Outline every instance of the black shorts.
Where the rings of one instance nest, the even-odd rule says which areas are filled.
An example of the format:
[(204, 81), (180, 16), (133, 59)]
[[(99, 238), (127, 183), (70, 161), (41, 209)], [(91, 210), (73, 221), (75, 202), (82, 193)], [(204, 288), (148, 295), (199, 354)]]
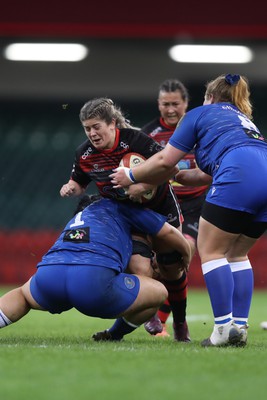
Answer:
[(133, 245), (132, 254), (132, 255), (137, 254), (138, 254), (146, 258), (152, 259), (153, 257), (153, 252), (151, 246), (148, 242), (143, 241), (137, 238), (132, 240)]
[(257, 239), (266, 231), (267, 227), (267, 222), (260, 222), (254, 221), (254, 215), (246, 212), (231, 209), (216, 205), (205, 201), (202, 210), (202, 217), (206, 220), (220, 229), (230, 233), (241, 234), (245, 235), (249, 237)]
[(182, 233), (187, 234), (197, 240), (198, 230), (199, 224), (199, 220), (204, 202), (206, 197), (206, 193), (202, 195), (197, 197), (184, 200), (180, 203), (181, 208), (184, 221), (182, 225)]
[(169, 189), (166, 195), (161, 203), (156, 208), (150, 207), (150, 208), (159, 213), (167, 217), (167, 222), (171, 225), (177, 228), (182, 224), (183, 218), (180, 205), (179, 204), (177, 197), (174, 192), (171, 186), (172, 185), (169, 185)]

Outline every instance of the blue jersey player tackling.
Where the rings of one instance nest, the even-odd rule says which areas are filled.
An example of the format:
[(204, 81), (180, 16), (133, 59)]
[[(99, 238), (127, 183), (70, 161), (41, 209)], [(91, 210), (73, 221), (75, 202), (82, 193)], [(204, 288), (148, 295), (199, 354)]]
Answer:
[(76, 214), (68, 223), (55, 243), (37, 265), (37, 271), (24, 285), (9, 292), (0, 298), (0, 329), (18, 320), (28, 313), (30, 309), (46, 310), (52, 313), (60, 313), (75, 308), (82, 313), (89, 316), (104, 318), (118, 318), (114, 326), (109, 331), (109, 340), (120, 340), (126, 334), (131, 332), (154, 314), (167, 297), (167, 291), (164, 285), (157, 281), (148, 277), (128, 274), (124, 272), (132, 255), (132, 248), (131, 229), (136, 228), (148, 234), (155, 236), (165, 244), (166, 251), (172, 254), (174, 250), (179, 251), (181, 255), (179, 267), (187, 269), (190, 259), (190, 248), (188, 243), (179, 231), (167, 223), (165, 217), (155, 212), (136, 205), (130, 205), (110, 199), (102, 199), (96, 201)]

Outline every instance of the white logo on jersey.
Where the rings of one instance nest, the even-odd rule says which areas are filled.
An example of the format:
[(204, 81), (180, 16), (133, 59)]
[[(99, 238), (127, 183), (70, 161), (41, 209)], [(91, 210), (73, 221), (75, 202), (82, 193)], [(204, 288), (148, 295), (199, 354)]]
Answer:
[(93, 167), (93, 171), (96, 172), (102, 172), (106, 170), (103, 168), (99, 168), (98, 164), (94, 164)]
[(89, 147), (88, 148), (81, 157), (83, 160), (87, 158), (87, 157), (91, 155), (89, 154), (92, 153), (92, 149), (93, 148)]
[(129, 147), (129, 145), (123, 142), (120, 142), (120, 146), (125, 149), (128, 149)]
[(156, 134), (162, 131), (162, 129), (163, 128), (159, 127), (157, 128), (150, 133), (150, 136), (154, 137)]

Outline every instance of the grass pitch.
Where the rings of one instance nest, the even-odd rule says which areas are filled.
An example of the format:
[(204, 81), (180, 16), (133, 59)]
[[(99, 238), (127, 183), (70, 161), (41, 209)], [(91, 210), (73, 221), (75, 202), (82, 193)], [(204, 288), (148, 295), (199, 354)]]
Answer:
[[(201, 400), (237, 398), (244, 400), (252, 399), (259, 400), (267, 399), (267, 331), (263, 331), (259, 325), (262, 320), (267, 320), (267, 293), (263, 291), (254, 292), (251, 312), (248, 345), (244, 348), (201, 348), (200, 341), (211, 334), (213, 323), (210, 304), (206, 290), (189, 289), (188, 300), (188, 322), (193, 343), (188, 344), (174, 342), (172, 338), (160, 338), (149, 336), (142, 326), (133, 333), (125, 337), (124, 341), (117, 343), (96, 343), (90, 338), (94, 332), (108, 328), (113, 321), (89, 318), (80, 314), (74, 310), (58, 315), (51, 315), (45, 312), (32, 311), (20, 321), (0, 331), (0, 364), (1, 400), (27, 400), (31, 399), (44, 400), (107, 400), (117, 400), (121, 399), (132, 400)], [(0, 293), (4, 293), (8, 288), (1, 288)], [(169, 333), (173, 332), (169, 321)]]

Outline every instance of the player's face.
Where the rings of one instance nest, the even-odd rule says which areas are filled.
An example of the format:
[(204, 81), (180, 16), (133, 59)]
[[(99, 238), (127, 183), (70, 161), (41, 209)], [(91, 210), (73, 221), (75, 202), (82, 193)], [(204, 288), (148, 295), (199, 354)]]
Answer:
[(115, 120), (108, 124), (103, 120), (97, 118), (93, 118), (82, 122), (86, 135), (94, 147), (99, 150), (109, 149), (113, 147), (115, 140), (116, 129), (115, 124)]
[(158, 103), (159, 110), (162, 118), (163, 118), (165, 123), (170, 126), (176, 126), (179, 121), (186, 111), (188, 106), (188, 102), (183, 100), (180, 91), (170, 92), (165, 92), (161, 91), (159, 94)]

